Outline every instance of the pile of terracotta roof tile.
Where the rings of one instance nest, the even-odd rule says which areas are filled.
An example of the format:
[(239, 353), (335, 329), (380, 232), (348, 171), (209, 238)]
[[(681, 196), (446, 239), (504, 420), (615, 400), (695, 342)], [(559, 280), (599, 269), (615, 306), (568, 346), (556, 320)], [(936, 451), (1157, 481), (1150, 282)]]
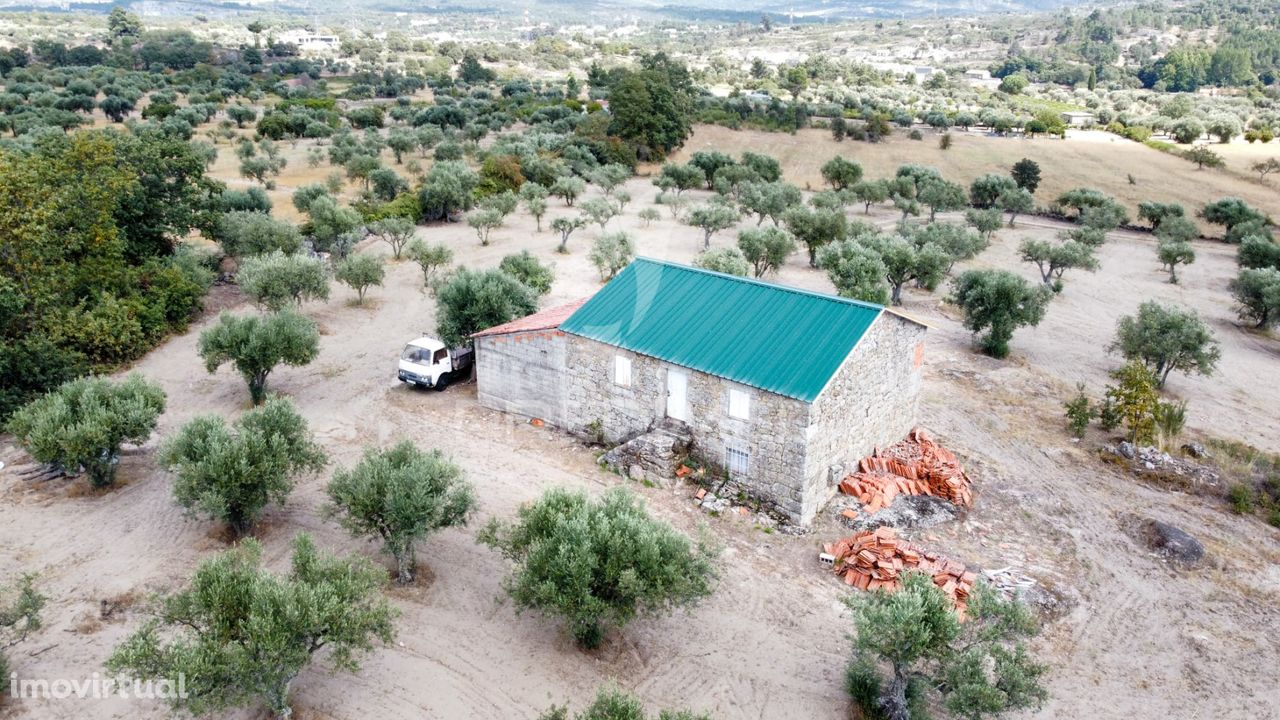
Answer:
[(866, 512), (873, 513), (890, 504), (896, 496), (901, 494), (938, 496), (957, 505), (968, 507), (972, 502), (971, 483), (955, 455), (932, 439), (924, 430), (915, 427), (904, 440), (861, 460), (858, 471), (845, 477), (839, 485), (841, 492), (856, 498), (864, 505)]
[(835, 572), (843, 577), (846, 583), (860, 589), (894, 591), (900, 587), (903, 573), (914, 570), (931, 575), (935, 584), (951, 598), (958, 612), (963, 615), (976, 578), (975, 573), (966, 570), (964, 565), (918, 547), (898, 537), (892, 528), (880, 527), (873, 531), (862, 531), (824, 547), (824, 561), (833, 562)]

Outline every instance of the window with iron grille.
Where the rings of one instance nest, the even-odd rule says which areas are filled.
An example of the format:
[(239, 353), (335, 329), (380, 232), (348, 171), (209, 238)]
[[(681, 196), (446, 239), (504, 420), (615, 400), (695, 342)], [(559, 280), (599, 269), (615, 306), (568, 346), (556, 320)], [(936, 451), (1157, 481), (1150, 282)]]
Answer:
[(745, 450), (739, 448), (729, 447), (726, 450), (726, 465), (728, 470), (731, 475), (744, 475), (748, 473), (749, 467), (749, 453)]

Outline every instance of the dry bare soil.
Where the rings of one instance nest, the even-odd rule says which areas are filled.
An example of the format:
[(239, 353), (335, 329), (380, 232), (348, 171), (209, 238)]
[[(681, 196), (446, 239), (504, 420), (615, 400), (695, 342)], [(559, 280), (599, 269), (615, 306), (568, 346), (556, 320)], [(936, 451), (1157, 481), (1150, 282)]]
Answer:
[[(973, 353), (968, 333), (938, 296), (909, 291), (905, 310), (931, 324), (920, 422), (964, 457), (976, 479), (977, 503), (965, 521), (909, 535), (974, 567), (1014, 569), (1079, 600), (1065, 615), (1047, 626), (1035, 649), (1051, 666), (1049, 704), (1024, 718), (1271, 718), (1280, 700), (1274, 669), (1280, 665), (1280, 538), (1275, 528), (1228, 513), (1215, 501), (1144, 485), (1098, 461), (1093, 450), (1108, 439), (1096, 433), (1077, 445), (1062, 430), (1061, 403), (1079, 380), (1098, 393), (1116, 359), (1104, 352), (1117, 319), (1149, 297), (1193, 307), (1209, 321), (1224, 347), (1220, 372), (1212, 378), (1173, 377), (1169, 393), (1189, 400), (1191, 435), (1216, 434), (1280, 452), (1280, 388), (1274, 381), (1280, 342), (1238, 328), (1225, 287), (1235, 268), (1231, 248), (1203, 242), (1179, 286), (1165, 283), (1148, 236), (1117, 232), (1102, 251), (1099, 273), (1072, 273), (1041, 327), (1018, 331), (1009, 360), (997, 361)], [(636, 487), (656, 514), (690, 533), (703, 521), (725, 546), (723, 576), (713, 597), (688, 613), (638, 620), (594, 654), (577, 651), (557, 620), (516, 612), (500, 591), (507, 563), (474, 541), (474, 528), (444, 531), (422, 547), (423, 578), (415, 588), (388, 590), (401, 613), (396, 644), (372, 652), (358, 674), (330, 675), (316, 665), (293, 686), (298, 718), (531, 718), (552, 703), (583, 703), (607, 680), (634, 691), (654, 706), (686, 706), (724, 718), (849, 718), (841, 683), (852, 627), (841, 602), (848, 589), (815, 562), (819, 545), (846, 532), (828, 512), (802, 537), (763, 532), (752, 517), (707, 517), (693, 508), (688, 485)], [(41, 589), (51, 597), (43, 630), (10, 652), (14, 670), (23, 678), (84, 678), (99, 670), (114, 646), (144, 620), (137, 597), (183, 584), (197, 562), (224, 547), (216, 524), (184, 517), (172, 501), (169, 476), (155, 468), (155, 445), (199, 413), (235, 416), (248, 408), (245, 384), (229, 369), (206, 375), (195, 354), (196, 337), (213, 318), (205, 317), (132, 368), (164, 386), (170, 401), (155, 438), (125, 456), (118, 489), (91, 495), (74, 479), (31, 484), (0, 470), (0, 560), (7, 572), (39, 571)], [(306, 368), (283, 368), (271, 375), (271, 390), (292, 397), (331, 456), (330, 470), (301, 482), (285, 506), (269, 510), (258, 532), (270, 567), (285, 569), (290, 538), (306, 530), (327, 548), (382, 557), (374, 544), (350, 538), (319, 514), (331, 467), (353, 464), (364, 447), (408, 439), (449, 452), (474, 482), (481, 505), (477, 520), (506, 515), (551, 486), (570, 486), (596, 493), (625, 481), (596, 468), (593, 452), (558, 432), (478, 407), (473, 386), (455, 386), (442, 393), (405, 389), (394, 378), (395, 359), (404, 342), (435, 327), (435, 306), (413, 264), (396, 262), (366, 307), (352, 306), (352, 291), (336, 285), (331, 301), (304, 306), (323, 328), (320, 357)], [(956, 180), (1000, 168), (1025, 155), (1042, 160), (1046, 195), (1083, 182), (1064, 180), (1058, 168), (1101, 173), (1094, 184), (1114, 193), (1125, 188), (1123, 161), (1101, 164), (1138, 146), (1106, 144), (1092, 160), (1058, 158), (1060, 144), (962, 137), (945, 156), (931, 143), (846, 144), (841, 148), (881, 175), (903, 161), (930, 161)], [(585, 255), (595, 226), (573, 236), (570, 255), (553, 254), (557, 239), (519, 212), (482, 248), (465, 224), (421, 227), (420, 236), (450, 244), (468, 267), (494, 267), (503, 255), (525, 249), (556, 263), (557, 280), (543, 306), (586, 296), (600, 285)], [(1197, 173), (1187, 164), (1143, 148), (1141, 196), (1188, 202), (1231, 192), (1266, 205), (1265, 188), (1216, 173)], [(753, 149), (783, 155), (791, 179), (811, 182), (832, 143), (820, 135), (778, 136), (700, 128), (689, 148)], [(1173, 522), (1205, 541), (1211, 561), (1201, 570), (1178, 572), (1148, 553), (1120, 529), (1131, 513)], [(635, 216), (655, 195), (647, 179), (629, 183), (635, 202), (610, 227), (634, 230), (642, 254), (688, 262), (701, 247), (701, 231), (664, 219), (644, 228)], [(168, 712), (158, 700), (4, 700), (0, 716), (20, 718), (160, 718)], [(1056, 233), (1056, 223), (1030, 219), (1006, 231), (971, 265), (1008, 267), (1031, 277), (1014, 252), (1021, 237)], [(797, 252), (775, 281), (829, 291), (830, 283)], [(11, 466), (24, 457), (5, 437), (0, 458)], [(102, 620), (102, 600), (119, 601), (123, 609)], [(894, 212), (872, 211), (875, 222), (892, 224)], [(571, 212), (557, 205), (544, 221)], [(732, 242), (726, 231), (712, 245)]]
[[(1207, 203), (1227, 195), (1240, 197), (1273, 215), (1280, 214), (1280, 181), (1273, 175), (1263, 184), (1247, 169), (1252, 162), (1280, 156), (1280, 142), (1250, 145), (1244, 142), (1209, 146), (1224, 157), (1227, 168), (1198, 170), (1190, 161), (1102, 131), (1069, 130), (1066, 139), (992, 136), (980, 131), (952, 131), (952, 149), (940, 150), (937, 133), (925, 128), (923, 140), (911, 140), (900, 130), (882, 143), (835, 142), (827, 131), (812, 129), (793, 134), (741, 132), (717, 126), (700, 126), (674, 159), (682, 161), (697, 150), (715, 149), (736, 154), (742, 150), (764, 151), (781, 159), (789, 180), (816, 190), (823, 188), (820, 166), (836, 154), (858, 161), (869, 178), (891, 177), (900, 165), (913, 162), (937, 167), (946, 178), (966, 185), (976, 177), (989, 172), (1007, 173), (1014, 163), (1025, 157), (1036, 161), (1042, 167), (1043, 181), (1036, 194), (1038, 204), (1047, 205), (1065, 191), (1084, 186), (1096, 188), (1124, 202), (1136, 219), (1137, 204), (1143, 200), (1177, 201), (1193, 212)], [(1202, 230), (1208, 234), (1220, 233), (1221, 229), (1201, 222)]]

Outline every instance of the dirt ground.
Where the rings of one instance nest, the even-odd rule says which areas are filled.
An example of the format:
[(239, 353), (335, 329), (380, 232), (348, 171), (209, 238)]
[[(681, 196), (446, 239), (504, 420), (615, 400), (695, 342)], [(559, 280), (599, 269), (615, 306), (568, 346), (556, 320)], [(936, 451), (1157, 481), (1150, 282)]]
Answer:
[[(974, 567), (1011, 567), (1078, 600), (1067, 614), (1047, 626), (1035, 649), (1050, 666), (1048, 705), (1022, 718), (1272, 718), (1280, 699), (1272, 670), (1280, 663), (1280, 532), (1200, 498), (1146, 486), (1101, 464), (1090, 450), (1107, 439), (1096, 433), (1077, 445), (1063, 432), (1061, 403), (1080, 380), (1096, 395), (1117, 360), (1104, 352), (1117, 318), (1152, 297), (1192, 306), (1210, 322), (1223, 346), (1222, 370), (1212, 378), (1172, 377), (1170, 393), (1189, 400), (1189, 434), (1234, 437), (1280, 452), (1280, 387), (1273, 382), (1280, 342), (1236, 327), (1225, 286), (1235, 269), (1231, 249), (1205, 242), (1178, 287), (1164, 282), (1149, 237), (1117, 233), (1103, 249), (1098, 273), (1071, 273), (1040, 327), (1017, 332), (1009, 360), (997, 361), (972, 353), (969, 334), (935, 296), (909, 290), (905, 310), (931, 324), (920, 421), (967, 461), (979, 495), (967, 520), (909, 535)], [(368, 655), (360, 673), (332, 675), (314, 665), (293, 685), (297, 718), (532, 718), (552, 703), (584, 703), (607, 680), (634, 691), (655, 707), (687, 706), (723, 718), (849, 718), (842, 680), (852, 627), (841, 601), (848, 589), (816, 563), (819, 545), (846, 532), (828, 512), (802, 537), (765, 532), (750, 517), (707, 517), (693, 508), (688, 485), (635, 487), (656, 514), (688, 532), (705, 521), (725, 547), (723, 576), (713, 597), (686, 613), (638, 620), (595, 653), (579, 652), (555, 619), (516, 613), (499, 588), (508, 564), (474, 541), (474, 527), (445, 531), (421, 545), (422, 579), (414, 588), (388, 590), (400, 612), (397, 642)], [(465, 469), (481, 501), (476, 523), (508, 514), (550, 486), (570, 486), (597, 492), (624, 481), (595, 467), (593, 452), (560, 433), (480, 408), (469, 384), (440, 393), (402, 388), (393, 375), (401, 345), (435, 326), (435, 305), (413, 263), (395, 263), (365, 308), (350, 304), (355, 292), (335, 284), (331, 300), (303, 307), (322, 326), (321, 354), (312, 365), (273, 372), (269, 389), (292, 398), (331, 457), (330, 469), (301, 482), (284, 507), (270, 509), (258, 531), (270, 567), (284, 569), (293, 533), (307, 531), (330, 550), (366, 553), (389, 565), (375, 544), (353, 539), (321, 516), (323, 488), (334, 467), (351, 465), (366, 445), (387, 445), (403, 437), (446, 451)], [(0, 470), (0, 562), (11, 571), (38, 571), (49, 602), (44, 629), (10, 652), (13, 669), (24, 678), (87, 678), (143, 619), (137, 597), (184, 583), (197, 561), (223, 548), (216, 524), (183, 517), (171, 498), (170, 479), (153, 465), (156, 443), (201, 412), (235, 416), (249, 405), (244, 382), (228, 369), (207, 375), (196, 358), (196, 337), (213, 318), (206, 317), (141, 360), (134, 369), (165, 387), (169, 406), (152, 441), (126, 453), (117, 489), (94, 496), (69, 479), (33, 485)], [(543, 306), (590, 295), (601, 283), (586, 257), (596, 226), (575, 233), (567, 256), (552, 252), (558, 240), (520, 211), (482, 248), (466, 224), (419, 228), (420, 236), (452, 245), (460, 261), (472, 267), (495, 266), (503, 255), (525, 249), (556, 263), (556, 281)], [(1202, 539), (1211, 559), (1205, 569), (1180, 573), (1153, 557), (1120, 530), (1131, 513), (1173, 522)], [(646, 179), (629, 183), (635, 201), (609, 227), (634, 230), (640, 254), (688, 262), (701, 249), (701, 231), (664, 218), (644, 228), (635, 215), (655, 193)], [(159, 700), (4, 700), (0, 716), (29, 718), (161, 718), (168, 714)], [(1013, 250), (1024, 235), (1055, 233), (1054, 224), (1032, 218), (1004, 231), (974, 265), (1009, 267), (1031, 277)], [(843, 145), (875, 173), (916, 157), (892, 153), (937, 144)], [(808, 268), (802, 251), (775, 278), (778, 282), (830, 291), (826, 277)], [(1160, 187), (1192, 188), (1199, 175), (1183, 164), (1147, 170)], [(820, 137), (806, 134), (753, 149), (785, 155)], [(1043, 143), (1001, 139), (1015, 160)], [(809, 149), (788, 170), (822, 162), (829, 154)], [(6, 437), (0, 456), (11, 467), (24, 457)], [(965, 137), (945, 157), (959, 160), (977, 140)], [(102, 600), (119, 600), (124, 610), (101, 620)], [(704, 146), (721, 131), (700, 129), (689, 149)], [(1046, 190), (1068, 186), (1046, 165)], [(544, 221), (573, 212), (555, 203)], [(895, 212), (880, 210), (873, 219), (892, 224)], [(722, 232), (712, 246), (731, 244), (733, 233)]]

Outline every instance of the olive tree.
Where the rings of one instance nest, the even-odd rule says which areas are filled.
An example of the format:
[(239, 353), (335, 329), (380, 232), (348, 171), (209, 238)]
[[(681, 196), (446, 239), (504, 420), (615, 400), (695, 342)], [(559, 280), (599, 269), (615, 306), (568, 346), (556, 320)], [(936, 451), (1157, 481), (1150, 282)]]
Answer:
[(396, 260), (400, 259), (405, 248), (413, 238), (416, 227), (412, 220), (401, 217), (389, 217), (370, 223), (367, 227), (368, 232), (389, 245)]
[(1238, 312), (1240, 319), (1255, 323), (1256, 328), (1265, 329), (1280, 321), (1280, 269), (1268, 267), (1266, 268), (1243, 268), (1237, 277), (1231, 284), (1231, 291), (1239, 306)]
[(635, 253), (634, 241), (628, 233), (619, 231), (605, 234), (595, 240), (589, 253), (588, 259), (598, 271), (603, 280), (608, 280), (614, 277), (634, 259)]
[(275, 311), (313, 299), (327, 300), (329, 296), (329, 277), (327, 268), (321, 259), (301, 254), (286, 255), (278, 250), (270, 254), (247, 258), (242, 261), (235, 278), (242, 291), (260, 307)]
[(121, 382), (93, 376), (71, 380), (20, 408), (9, 418), (7, 429), (36, 460), (66, 472), (84, 471), (92, 487), (105, 488), (114, 484), (121, 446), (127, 442), (139, 445), (151, 435), (166, 404), (165, 392), (158, 386), (134, 373)]
[(857, 162), (846, 159), (840, 156), (835, 156), (821, 166), (820, 171), (823, 178), (834, 190), (841, 191), (849, 188), (861, 180), (863, 173), (862, 167)]
[(613, 163), (599, 166), (587, 174), (590, 181), (600, 187), (606, 194), (610, 194), (620, 185), (633, 175), (631, 169), (625, 165)]
[(553, 265), (541, 263), (528, 249), (518, 253), (505, 256), (499, 264), (498, 269), (509, 274), (519, 280), (539, 296), (544, 295), (550, 291), (555, 275)]
[(143, 680), (169, 682), (181, 675), (187, 692), (170, 694), (174, 708), (195, 715), (226, 715), (230, 710), (264, 704), (275, 718), (292, 718), (291, 684), (323, 648), (335, 670), (357, 672), (359, 655), (372, 649), (375, 641), (391, 643), (396, 612), (380, 592), (387, 574), (364, 558), (337, 557), (318, 551), (308, 536), (299, 534), (293, 541), (292, 568), (288, 574), (276, 574), (261, 568), (262, 547), (252, 538), (199, 564), (188, 588), (156, 598), (149, 610), (153, 618), (116, 648), (105, 664), (109, 672)]
[(453, 221), (459, 213), (469, 210), (474, 204), (473, 192), (479, 183), (479, 176), (462, 162), (457, 160), (448, 160), (435, 163), (425, 178), (419, 193), (419, 200), (424, 220), (433, 221), (439, 220)]
[(767, 183), (748, 183), (743, 186), (739, 199), (740, 207), (746, 212), (757, 216), (757, 227), (767, 218), (776, 226), (780, 224), (786, 211), (801, 204), (803, 197), (799, 188), (788, 183), (775, 181)]
[(502, 225), (504, 218), (499, 209), (482, 207), (469, 214), (467, 218), (467, 223), (476, 233), (481, 245), (485, 246), (489, 245), (491, 232)]
[(903, 576), (901, 588), (891, 593), (880, 590), (852, 596), (846, 601), (852, 610), (856, 632), (852, 659), (846, 674), (846, 688), (864, 716), (892, 720), (912, 720), (922, 704), (936, 702), (954, 717), (977, 719), (1017, 709), (1037, 707), (1048, 697), (1040, 682), (1048, 668), (1030, 657), (1025, 642), (1037, 634), (1036, 622), (1028, 609), (1016, 599), (1007, 600), (983, 583), (976, 586), (963, 623), (956, 614), (948, 597), (925, 572), (909, 572)]
[(306, 422), (288, 399), (274, 398), (243, 414), (231, 426), (220, 415), (201, 415), (189, 422), (163, 444), (159, 453), (160, 464), (175, 473), (173, 491), (176, 500), (187, 512), (227, 523), (234, 536), (238, 537), (249, 531), (265, 507), (272, 502), (282, 505), (292, 490), (297, 476), (318, 471), (326, 464), (325, 454), (311, 437)]
[(979, 340), (979, 345), (983, 352), (994, 357), (1002, 358), (1008, 355), (1010, 338), (1018, 327), (1038, 325), (1043, 318), (1049, 302), (1053, 295), (1052, 291), (1044, 286), (1034, 287), (1024, 279), (1006, 270), (982, 269), (965, 271), (953, 280), (949, 302), (961, 308), (965, 315), (964, 326), (976, 334), (983, 333)]
[(514, 521), (492, 520), (481, 532), (479, 541), (499, 551), (516, 566), (503, 585), (518, 606), (562, 615), (580, 648), (598, 648), (609, 629), (620, 629), (640, 613), (657, 613), (678, 606), (688, 606), (709, 595), (715, 578), (714, 559), (717, 552), (702, 538), (696, 544), (666, 523), (652, 518), (636, 495), (623, 488), (613, 488), (596, 500), (579, 491), (552, 488), (536, 501), (521, 507)]
[(266, 383), (268, 375), (281, 363), (293, 366), (301, 366), (310, 363), (318, 355), (319, 333), (314, 321), (292, 311), (287, 310), (266, 316), (221, 314), (217, 323), (202, 332), (199, 338), (197, 348), (208, 372), (213, 373), (223, 364), (230, 362), (246, 381), (254, 404), (261, 404), (266, 397)]
[(966, 222), (975, 229), (984, 239), (989, 241), (992, 236), (1003, 224), (1001, 208), (995, 207), (985, 209), (971, 209), (965, 212)]
[(233, 211), (222, 214), (215, 224), (214, 236), (225, 254), (234, 257), (244, 257), (277, 251), (289, 254), (296, 253), (301, 247), (302, 236), (297, 226), (289, 222), (273, 218), (265, 213), (253, 211)]
[(621, 208), (607, 197), (599, 197), (584, 201), (581, 205), (582, 216), (599, 225), (602, 232), (606, 229), (607, 223), (620, 213)]
[(911, 240), (919, 249), (931, 243), (943, 250), (950, 259), (945, 271), (949, 274), (955, 262), (972, 259), (988, 247), (988, 242), (982, 235), (960, 224), (947, 222), (938, 222), (916, 228), (908, 234)]
[(537, 231), (541, 233), (541, 221), (547, 210), (548, 206), (547, 199), (549, 192), (544, 186), (534, 182), (525, 182), (519, 190), (519, 197), (523, 202), (527, 211), (535, 218)]
[(556, 179), (549, 189), (550, 194), (563, 200), (566, 206), (572, 207), (574, 202), (586, 189), (586, 184), (583, 179), (572, 175), (562, 175)]
[(1008, 227), (1014, 228), (1016, 217), (1020, 214), (1027, 214), (1034, 210), (1034, 199), (1029, 191), (1023, 188), (1002, 193), (996, 201), (996, 205), (1008, 215)]
[(340, 207), (333, 198), (327, 195), (322, 195), (311, 202), (308, 209), (310, 220), (308, 227), (317, 250), (332, 253), (339, 257), (345, 254), (354, 243), (347, 242), (350, 235), (357, 232), (361, 225), (360, 214), (350, 208)]
[(1059, 293), (1062, 289), (1062, 275), (1068, 269), (1082, 269), (1093, 273), (1099, 266), (1092, 247), (1072, 240), (1057, 243), (1044, 240), (1027, 239), (1019, 247), (1019, 254), (1022, 260), (1036, 265), (1046, 286)]
[(1204, 220), (1210, 223), (1224, 226), (1228, 234), (1238, 225), (1251, 222), (1262, 223), (1266, 221), (1265, 215), (1252, 207), (1242, 199), (1233, 197), (1226, 197), (1207, 205), (1201, 210), (1200, 215)]
[(364, 254), (354, 254), (339, 262), (335, 267), (334, 276), (336, 280), (349, 286), (357, 292), (357, 305), (363, 305), (368, 288), (382, 285), (385, 277), (385, 266), (381, 257)]
[(450, 346), (459, 346), (469, 343), (471, 334), (531, 314), (538, 309), (535, 292), (512, 275), (497, 269), (476, 271), (462, 267), (448, 277), (437, 289), (437, 331), (441, 339)]
[(462, 470), (439, 450), (424, 451), (406, 439), (387, 449), (367, 449), (362, 459), (353, 468), (336, 471), (326, 490), (331, 504), (328, 510), (351, 535), (377, 537), (383, 544), (384, 550), (397, 561), (397, 582), (404, 584), (413, 582), (416, 570), (415, 544), (438, 530), (465, 524), (475, 505), (474, 491), (464, 478)]
[(1154, 230), (1158, 230), (1164, 221), (1174, 218), (1184, 218), (1185, 210), (1181, 204), (1175, 202), (1165, 203), (1150, 201), (1139, 202), (1138, 209), (1138, 218), (1149, 222)]
[(551, 224), (552, 230), (560, 234), (561, 240), (556, 249), (557, 253), (564, 254), (568, 253), (567, 243), (572, 233), (585, 225), (586, 221), (581, 215), (574, 217), (559, 217), (554, 219)]
[(869, 214), (870, 208), (873, 204), (883, 203), (889, 199), (890, 191), (889, 184), (883, 180), (876, 180), (872, 181), (864, 180), (851, 186), (848, 191), (856, 200), (864, 205), (864, 214)]
[(1157, 387), (1163, 387), (1171, 372), (1196, 373), (1207, 376), (1212, 374), (1221, 355), (1219, 344), (1208, 327), (1194, 311), (1165, 306), (1153, 301), (1148, 301), (1141, 304), (1136, 315), (1123, 317), (1119, 320), (1115, 339), (1109, 347), (1110, 352), (1118, 352), (1127, 360), (1141, 361), (1157, 379)]
[(885, 269), (885, 279), (890, 289), (891, 302), (895, 305), (902, 305), (902, 289), (908, 282), (915, 282), (919, 287), (932, 291), (941, 282), (952, 262), (951, 256), (934, 242), (918, 246), (905, 238), (894, 236), (882, 236), (868, 239), (865, 243), (878, 254)]
[(1280, 270), (1280, 243), (1262, 236), (1252, 236), (1243, 239), (1237, 252), (1237, 262), (1241, 268), (1271, 268)]
[(424, 286), (430, 286), (435, 276), (453, 262), (453, 250), (442, 243), (428, 244), (416, 238), (410, 242), (405, 251), (407, 256), (419, 265), (422, 270), (424, 278), (423, 282)]
[(825, 271), (840, 296), (883, 305), (889, 303), (890, 295), (886, 280), (887, 268), (876, 251), (855, 240), (846, 239), (832, 243), (821, 248), (818, 252), (818, 267)]
[(14, 582), (0, 585), (0, 694), (8, 693), (11, 688), (10, 684), (12, 679), (5, 650), (23, 641), (33, 632), (40, 629), (42, 623), (40, 616), (48, 598), (35, 589), (35, 583), (38, 577), (36, 573), (27, 573), (18, 577)]
[(724, 168), (734, 166), (736, 163), (730, 155), (714, 150), (700, 150), (692, 153), (687, 166), (699, 169), (702, 173), (703, 181), (706, 185), (706, 189), (710, 190), (714, 189), (714, 179), (718, 171)]
[(714, 202), (692, 208), (686, 218), (686, 223), (700, 229), (704, 232), (704, 249), (710, 247), (710, 240), (716, 232), (729, 228), (737, 222), (739, 217), (737, 211), (729, 205)]
[(1013, 177), (997, 173), (988, 173), (973, 180), (970, 186), (969, 195), (969, 202), (974, 208), (983, 209), (995, 207), (998, 200), (1005, 192), (1015, 191), (1020, 187)]
[(755, 277), (759, 278), (771, 272), (775, 272), (785, 264), (786, 260), (796, 250), (796, 245), (790, 234), (778, 227), (752, 228), (741, 231), (738, 237), (738, 247), (746, 261), (750, 264)]
[(1162, 240), (1157, 245), (1157, 256), (1163, 267), (1168, 270), (1170, 277), (1169, 282), (1175, 285), (1178, 281), (1177, 272), (1177, 265), (1188, 265), (1194, 263), (1196, 255), (1193, 247), (1189, 242), (1181, 241), (1170, 241)]
[(808, 249), (810, 267), (817, 267), (817, 252), (824, 245), (843, 239), (847, 233), (848, 223), (844, 214), (839, 211), (794, 207), (784, 212), (783, 219), (789, 233)]
[(928, 179), (920, 183), (916, 198), (921, 203), (930, 209), (929, 221), (933, 223), (938, 212), (959, 211), (967, 206), (967, 197), (965, 189), (960, 184), (940, 179)]
[(653, 180), (653, 184), (664, 192), (673, 192), (678, 198), (685, 191), (703, 186), (706, 182), (706, 177), (702, 169), (692, 164), (683, 165), (668, 163), (663, 166), (658, 176)]
[(693, 264), (697, 267), (725, 274), (745, 277), (751, 271), (752, 267), (737, 248), (727, 247), (705, 250), (694, 259)]

